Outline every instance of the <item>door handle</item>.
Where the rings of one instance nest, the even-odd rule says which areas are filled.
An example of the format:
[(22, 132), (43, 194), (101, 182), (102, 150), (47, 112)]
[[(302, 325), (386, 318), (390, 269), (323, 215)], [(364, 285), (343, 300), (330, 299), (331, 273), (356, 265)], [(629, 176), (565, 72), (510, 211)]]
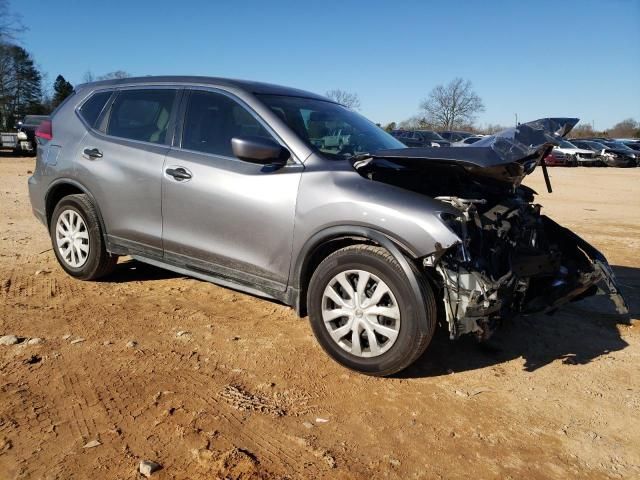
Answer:
[(85, 148), (83, 152), (86, 155), (90, 158), (102, 158), (103, 156), (102, 152), (99, 149), (95, 148)]
[(190, 173), (185, 169), (181, 167), (176, 167), (178, 168), (169, 168), (165, 170), (165, 173), (170, 176), (179, 181), (191, 179), (192, 177), (191, 173)]

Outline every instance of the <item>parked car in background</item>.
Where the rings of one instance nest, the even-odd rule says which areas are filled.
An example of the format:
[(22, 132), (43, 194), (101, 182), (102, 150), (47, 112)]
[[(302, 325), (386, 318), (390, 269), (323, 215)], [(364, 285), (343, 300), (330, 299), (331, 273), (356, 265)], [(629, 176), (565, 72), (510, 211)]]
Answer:
[(446, 140), (436, 132), (428, 130), (417, 130), (413, 131), (405, 130), (395, 130), (391, 134), (408, 147), (445, 147), (450, 145), (450, 142)]
[(617, 142), (624, 143), (627, 147), (632, 148), (635, 150), (637, 149), (633, 147), (635, 147), (640, 148), (640, 138), (614, 138), (613, 140)]
[(572, 139), (571, 143), (581, 148), (592, 150), (597, 155), (599, 155), (600, 159), (606, 166), (613, 167), (632, 167), (637, 165), (637, 159), (631, 156), (627, 150), (613, 147), (602, 142), (593, 140), (577, 139)]
[(619, 142), (636, 151), (640, 151), (640, 139), (616, 139), (617, 142)]
[(623, 143), (629, 147), (630, 148), (637, 152), (640, 152), (640, 141), (624, 141), (621, 143)]
[(624, 144), (624, 143), (613, 140), (608, 140), (601, 142), (617, 155), (631, 161), (629, 166), (638, 166), (638, 160), (640, 156), (637, 151)]
[[(556, 144), (579, 120), (574, 118), (546, 118), (486, 138), (469, 148), (409, 148), (357, 113), (322, 96), (290, 88), (254, 82), (204, 77), (142, 77), (103, 81), (80, 86), (37, 131), (40, 144), (35, 168), (28, 182), (33, 212), (47, 229), (57, 261), (70, 276), (85, 280), (99, 279), (115, 269), (119, 255), (285, 303), (309, 318), (312, 330), (323, 349), (341, 365), (371, 375), (389, 375), (406, 368), (424, 353), (440, 321), (453, 339), (468, 334), (485, 341), (500, 324), (520, 314), (554, 311), (564, 304), (596, 294), (600, 290), (607, 292), (622, 314), (628, 311), (604, 255), (577, 235), (541, 213), (532, 189), (520, 184), (535, 169), (551, 143)], [(351, 129), (348, 141), (340, 151), (317, 142), (338, 126)]]
[(598, 164), (595, 166), (600, 166), (604, 167), (609, 166), (615, 166), (613, 165), (609, 165), (610, 161), (615, 157), (613, 154), (605, 152), (607, 148), (606, 146), (595, 141), (587, 140), (581, 140), (573, 139), (569, 142), (581, 149), (590, 150), (598, 160)]
[(351, 132), (351, 129), (342, 127), (343, 128), (334, 128), (330, 133), (330, 134), (322, 137), (320, 148), (335, 148), (339, 150), (342, 149), (345, 145), (349, 144)]
[(15, 154), (21, 154), (34, 155), (37, 149), (37, 145), (35, 133), (40, 124), (49, 118), (47, 116), (33, 115), (27, 115), (23, 120), (18, 122), (16, 126), (17, 132), (6, 132), (0, 133), (0, 147), (12, 149)]
[(583, 148), (587, 148), (595, 151), (599, 151), (603, 160), (608, 167), (634, 167), (638, 165), (638, 156), (635, 151), (625, 146), (621, 146), (616, 143), (609, 140), (595, 140), (591, 138), (587, 139), (581, 138), (575, 138), (570, 141), (575, 145), (579, 145)]
[(597, 155), (592, 150), (581, 148), (565, 140), (561, 140), (558, 145), (552, 150), (561, 152), (566, 155), (567, 160), (571, 165), (575, 164), (579, 166), (599, 166), (601, 162)]
[(474, 135), (465, 138), (459, 141), (455, 142), (450, 145), (453, 147), (458, 147), (471, 145), (480, 140), (485, 136), (483, 135)]
[(565, 154), (561, 151), (554, 148), (544, 159), (545, 164), (548, 166), (577, 166), (571, 162), (575, 161), (571, 159)]
[(437, 131), (441, 136), (452, 143), (454, 142), (458, 142), (468, 137), (474, 136), (475, 134), (471, 132), (461, 131)]

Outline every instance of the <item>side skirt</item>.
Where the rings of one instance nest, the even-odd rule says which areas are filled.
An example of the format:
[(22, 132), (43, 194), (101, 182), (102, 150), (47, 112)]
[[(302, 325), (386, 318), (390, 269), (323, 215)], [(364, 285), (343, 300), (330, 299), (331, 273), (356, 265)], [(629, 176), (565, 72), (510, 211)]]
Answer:
[(195, 278), (228, 288), (259, 297), (280, 302), (290, 306), (295, 306), (297, 302), (296, 293), (295, 289), (289, 288), (283, 292), (261, 289), (235, 281), (229, 278), (218, 276), (212, 273), (194, 270), (155, 259), (151, 258), (135, 253), (129, 255), (134, 259), (154, 266), (172, 271), (186, 276)]

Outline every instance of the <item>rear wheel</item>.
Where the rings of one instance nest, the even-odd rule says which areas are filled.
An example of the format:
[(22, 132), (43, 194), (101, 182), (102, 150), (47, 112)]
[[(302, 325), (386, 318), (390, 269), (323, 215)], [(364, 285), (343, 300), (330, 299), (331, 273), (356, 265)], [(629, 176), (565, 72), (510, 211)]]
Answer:
[(394, 257), (386, 249), (368, 245), (357, 245), (341, 249), (327, 257), (314, 272), (308, 289), (308, 301), (310, 321), (315, 336), (322, 347), (334, 360), (347, 367), (365, 374), (383, 376), (395, 373), (409, 366), (424, 352), (434, 333), (436, 322), (436, 308), (433, 294), (429, 286), (422, 280), (422, 298), (417, 298), (406, 275)]
[(95, 280), (112, 272), (117, 262), (117, 257), (108, 253), (105, 246), (97, 212), (87, 195), (77, 194), (62, 198), (54, 210), (50, 224), (50, 234), (55, 255), (62, 268), (71, 276), (84, 280)]

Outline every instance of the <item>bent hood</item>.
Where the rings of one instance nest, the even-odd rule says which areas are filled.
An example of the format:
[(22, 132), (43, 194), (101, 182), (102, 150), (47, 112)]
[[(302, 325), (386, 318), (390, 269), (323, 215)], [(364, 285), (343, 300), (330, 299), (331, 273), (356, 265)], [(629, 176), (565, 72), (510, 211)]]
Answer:
[(532, 172), (548, 152), (564, 138), (578, 122), (578, 118), (543, 118), (507, 129), (496, 134), (485, 137), (468, 147), (460, 148), (408, 148), (377, 151), (368, 156), (372, 159), (386, 159), (407, 167), (420, 169), (427, 168), (433, 163), (459, 165), (473, 174), (488, 176), (504, 181), (519, 184), (524, 176)]

